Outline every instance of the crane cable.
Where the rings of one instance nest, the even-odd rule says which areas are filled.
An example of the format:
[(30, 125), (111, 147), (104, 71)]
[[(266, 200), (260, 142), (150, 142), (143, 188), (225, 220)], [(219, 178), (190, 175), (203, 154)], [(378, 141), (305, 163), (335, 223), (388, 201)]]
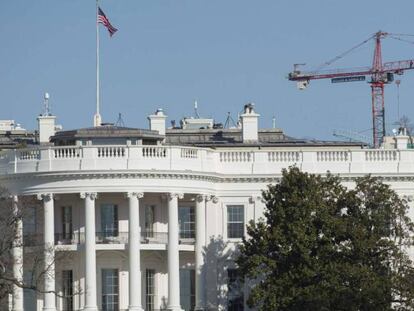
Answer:
[(318, 66), (315, 71), (320, 71), (322, 68), (330, 65), (336, 61), (342, 58), (353, 51), (365, 44), (375, 37), (376, 34), (374, 34), (362, 42), (344, 52), (328, 61)]

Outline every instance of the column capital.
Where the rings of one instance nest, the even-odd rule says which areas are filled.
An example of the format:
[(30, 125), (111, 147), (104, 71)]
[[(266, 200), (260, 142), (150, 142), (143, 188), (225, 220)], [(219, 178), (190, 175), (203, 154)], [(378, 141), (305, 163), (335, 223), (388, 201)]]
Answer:
[(264, 198), (263, 200), (262, 196), (258, 195), (251, 195), (249, 198), (249, 203), (252, 204), (257, 203), (255, 202), (260, 202), (264, 203)]
[(175, 199), (175, 198), (179, 199), (183, 199), (184, 198), (184, 194), (182, 193), (168, 193), (167, 196), (169, 200)]
[(125, 193), (125, 197), (128, 198), (137, 197), (137, 199), (140, 199), (144, 197), (144, 193), (142, 192), (138, 192), (139, 191), (135, 192), (127, 192)]
[(214, 204), (217, 204), (219, 201), (218, 197), (214, 195), (212, 195), (211, 194), (210, 199)]
[(91, 200), (96, 200), (98, 196), (97, 192), (81, 192), (80, 194), (80, 198), (83, 199), (89, 198)]
[(208, 195), (204, 194), (197, 194), (195, 200), (200, 203), (204, 201), (208, 201), (210, 199)]
[(54, 196), (53, 193), (40, 193), (36, 195), (37, 199), (38, 200), (46, 202), (53, 200)]

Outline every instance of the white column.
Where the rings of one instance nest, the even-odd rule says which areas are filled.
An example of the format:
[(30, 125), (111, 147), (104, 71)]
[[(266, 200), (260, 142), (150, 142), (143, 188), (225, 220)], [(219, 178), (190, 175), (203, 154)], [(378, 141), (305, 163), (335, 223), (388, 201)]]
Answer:
[(196, 198), (196, 232), (195, 255), (195, 299), (196, 301), (195, 310), (205, 310), (205, 270), (204, 249), (206, 241), (205, 240), (205, 218), (206, 202), (210, 197), (203, 195), (198, 195)]
[(169, 193), (168, 198), (168, 301), (167, 310), (174, 311), (181, 311), (180, 300), (180, 291), (179, 268), (179, 235), (178, 212), (178, 198), (183, 199), (183, 194), (179, 193)]
[(131, 311), (143, 311), (141, 295), (141, 276), (140, 253), (140, 231), (139, 208), (139, 199), (143, 197), (144, 193), (134, 192), (130, 192), (126, 194), (129, 201), (129, 227), (128, 231), (129, 245), (129, 305), (128, 309)]
[(87, 193), (80, 193), (81, 198), (85, 200), (85, 250), (85, 303), (84, 310), (98, 310), (97, 305), (96, 278), (96, 259), (95, 230), (95, 201), (97, 197), (97, 193), (93, 192)]
[(43, 201), (44, 217), (44, 258), (45, 256), (44, 265), (45, 263), (44, 269), (45, 273), (44, 278), (44, 292), (43, 311), (49, 311), (56, 310), (55, 282), (55, 262), (54, 239), (54, 199), (52, 193), (46, 193), (44, 194), (38, 194), (38, 199)]
[[(13, 276), (16, 281), (23, 284), (23, 228), (22, 223), (21, 214), (18, 207), (18, 199), (17, 195), (12, 197), (13, 210), (14, 216), (17, 217), (16, 225), (15, 238), (13, 247), (12, 251), (13, 261)], [(12, 302), (12, 311), (23, 311), (23, 288), (17, 285), (13, 285)]]

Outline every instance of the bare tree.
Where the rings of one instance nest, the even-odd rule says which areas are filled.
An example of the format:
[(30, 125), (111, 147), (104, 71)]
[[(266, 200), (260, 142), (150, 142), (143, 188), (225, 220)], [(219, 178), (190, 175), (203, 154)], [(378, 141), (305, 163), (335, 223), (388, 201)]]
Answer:
[[(71, 256), (65, 251), (54, 252), (54, 246), (45, 246), (42, 235), (33, 230), (28, 226), (29, 232), (23, 233), (23, 224), (24, 220), (28, 220), (34, 224), (39, 222), (34, 216), (33, 210), (42, 208), (39, 203), (33, 196), (22, 196), (17, 200), (4, 188), (0, 187), (0, 305), (6, 307), (7, 305), (6, 301), (13, 293), (17, 289), (31, 290), (37, 293), (45, 293), (44, 286), (46, 278), (55, 278), (56, 274), (54, 270), (55, 263), (63, 260), (67, 261)], [(48, 253), (53, 254), (53, 264), (45, 265), (45, 257)], [(79, 294), (81, 290), (75, 290), (73, 294)], [(58, 295), (57, 291), (53, 291), (54, 295)], [(25, 273), (23, 278), (23, 265)]]

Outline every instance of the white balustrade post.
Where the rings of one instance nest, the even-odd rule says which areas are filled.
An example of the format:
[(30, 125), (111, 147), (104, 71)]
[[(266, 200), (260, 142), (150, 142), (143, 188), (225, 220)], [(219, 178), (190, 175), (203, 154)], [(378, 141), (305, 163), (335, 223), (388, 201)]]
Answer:
[[(17, 217), (16, 222), (15, 239), (13, 245), (12, 253), (13, 259), (13, 276), (18, 283), (23, 283), (23, 230), (22, 221), (20, 213), (18, 206), (18, 196), (12, 196), (13, 212), (15, 217)], [(12, 311), (23, 311), (23, 288), (19, 286), (13, 284), (12, 303)]]
[(56, 310), (55, 282), (55, 262), (54, 239), (54, 199), (52, 193), (46, 193), (42, 194), (38, 194), (37, 197), (38, 199), (43, 201), (44, 217), (44, 273), (44, 292), (43, 311), (49, 311)]
[(205, 268), (206, 270), (203, 251), (206, 242), (205, 239), (205, 218), (206, 200), (210, 198), (203, 195), (198, 195), (196, 198), (196, 232), (195, 255), (195, 298), (196, 302), (195, 306), (195, 310), (205, 310)]
[(172, 311), (181, 311), (180, 298), (180, 290), (179, 267), (179, 235), (178, 212), (178, 198), (183, 199), (183, 194), (179, 193), (169, 193), (168, 198), (168, 301), (167, 310)]
[(95, 201), (97, 197), (97, 193), (91, 192), (87, 193), (80, 193), (81, 198), (85, 200), (85, 250), (85, 303), (84, 310), (93, 311), (98, 310), (97, 305), (96, 278), (96, 259), (95, 230)]
[(139, 204), (139, 199), (143, 197), (144, 194), (139, 192), (128, 192), (127, 197), (129, 200), (129, 226), (128, 230), (129, 246), (129, 305), (128, 309), (131, 311), (143, 311), (141, 295), (141, 276), (140, 253), (140, 235)]

